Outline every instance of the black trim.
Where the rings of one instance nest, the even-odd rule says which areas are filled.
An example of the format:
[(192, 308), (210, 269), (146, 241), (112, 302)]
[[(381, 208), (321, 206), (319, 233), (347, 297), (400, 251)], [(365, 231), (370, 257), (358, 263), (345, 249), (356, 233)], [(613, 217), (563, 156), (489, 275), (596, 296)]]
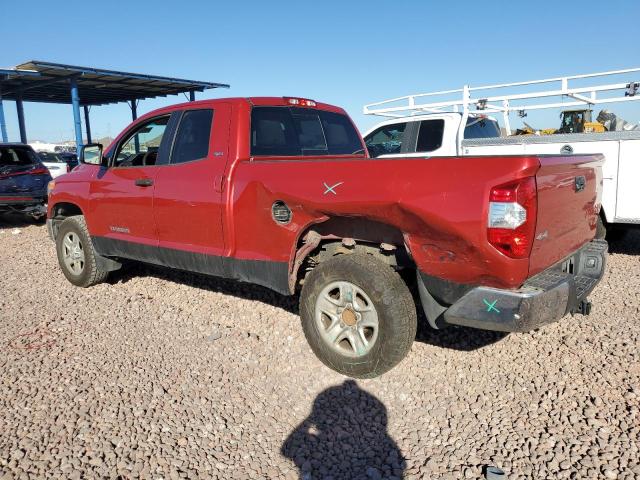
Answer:
[(442, 305), (451, 305), (454, 303), (478, 285), (459, 283), (433, 276), (431, 276), (419, 271), (419, 275), (424, 285), (430, 294)]
[(179, 111), (174, 111), (171, 115), (159, 147), (158, 155), (155, 166), (161, 166), (170, 164), (170, 155), (179, 122), (182, 116), (183, 110)]
[[(409, 154), (416, 153), (416, 148), (419, 131), (419, 121), (406, 121), (397, 123), (406, 123), (406, 125), (403, 136), (403, 140), (400, 153), (403, 154)], [(387, 125), (388, 128), (391, 125)]]
[(104, 256), (131, 259), (162, 266), (261, 285), (284, 295), (290, 295), (288, 283), (288, 263), (257, 260), (249, 260), (203, 254), (160, 247), (156, 247), (104, 237), (92, 237), (92, 241), (97, 254)]

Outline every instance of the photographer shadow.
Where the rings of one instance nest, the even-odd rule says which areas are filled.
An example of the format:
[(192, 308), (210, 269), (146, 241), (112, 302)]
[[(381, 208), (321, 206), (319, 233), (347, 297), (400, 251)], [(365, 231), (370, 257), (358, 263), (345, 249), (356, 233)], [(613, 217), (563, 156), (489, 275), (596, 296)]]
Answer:
[(369, 480), (374, 479), (402, 479), (406, 468), (406, 461), (395, 442), (387, 433), (387, 410), (383, 403), (374, 396), (363, 390), (352, 380), (347, 380), (343, 384), (326, 389), (316, 397), (310, 414), (288, 437), (282, 446), (281, 453), (295, 463), (301, 479), (340, 479), (344, 478)]

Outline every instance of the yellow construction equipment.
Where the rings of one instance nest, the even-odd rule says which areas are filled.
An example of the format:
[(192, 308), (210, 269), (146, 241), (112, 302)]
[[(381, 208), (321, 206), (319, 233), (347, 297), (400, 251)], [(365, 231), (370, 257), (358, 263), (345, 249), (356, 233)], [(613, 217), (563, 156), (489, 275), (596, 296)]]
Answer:
[(554, 133), (601, 133), (605, 131), (605, 127), (601, 123), (592, 121), (592, 109), (577, 109), (575, 110), (568, 110), (562, 111), (560, 115), (561, 121), (560, 128)]

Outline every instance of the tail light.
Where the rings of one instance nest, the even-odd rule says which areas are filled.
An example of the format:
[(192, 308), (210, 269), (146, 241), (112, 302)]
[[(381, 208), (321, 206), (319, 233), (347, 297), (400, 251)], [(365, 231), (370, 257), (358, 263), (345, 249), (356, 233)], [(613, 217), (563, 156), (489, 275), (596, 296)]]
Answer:
[(490, 193), (487, 234), (489, 243), (502, 253), (512, 258), (527, 258), (530, 254), (535, 232), (537, 212), (537, 193), (535, 177), (528, 177), (521, 180), (500, 185), (492, 188)]
[(288, 104), (303, 107), (315, 107), (318, 105), (315, 101), (308, 99), (299, 98), (283, 97), (284, 99)]
[(30, 170), (14, 172), (9, 173), (2, 175), (0, 175), (0, 179), (5, 179), (11, 177), (23, 175), (27, 174), (30, 175), (39, 175), (48, 174), (49, 170), (45, 167), (35, 167)]

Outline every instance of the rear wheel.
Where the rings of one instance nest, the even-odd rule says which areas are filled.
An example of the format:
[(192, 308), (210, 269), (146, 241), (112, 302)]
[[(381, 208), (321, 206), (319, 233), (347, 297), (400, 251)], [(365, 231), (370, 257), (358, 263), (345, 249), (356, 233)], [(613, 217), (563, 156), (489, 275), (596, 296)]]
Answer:
[(357, 378), (371, 378), (381, 375), (395, 366), (407, 355), (415, 338), (417, 323), (415, 303), (408, 288), (399, 275), (387, 264), (369, 255), (352, 254), (337, 256), (322, 263), (309, 273), (304, 283), (300, 299), (302, 324), (305, 335), (313, 351), (324, 364), (340, 373)]
[(64, 220), (59, 227), (56, 238), (56, 245), (59, 264), (66, 278), (73, 284), (77, 286), (86, 287), (102, 282), (106, 279), (108, 272), (100, 269), (97, 264), (95, 251), (83, 216), (72, 216)]

